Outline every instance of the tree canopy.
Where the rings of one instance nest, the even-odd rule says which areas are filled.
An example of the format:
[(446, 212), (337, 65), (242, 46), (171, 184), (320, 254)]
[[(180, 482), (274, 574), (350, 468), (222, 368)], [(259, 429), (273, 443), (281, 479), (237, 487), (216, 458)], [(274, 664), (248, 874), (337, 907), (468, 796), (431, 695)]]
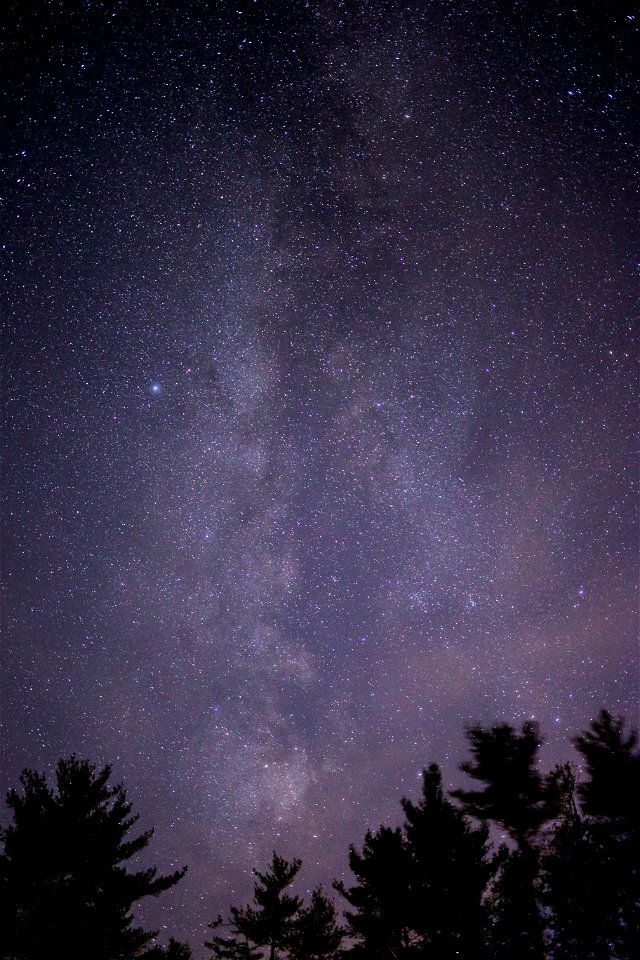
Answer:
[(229, 922), (220, 917), (208, 925), (213, 931), (226, 927), (228, 934), (216, 934), (204, 944), (217, 960), (255, 960), (264, 956), (262, 948), (266, 948), (270, 960), (282, 957), (294, 957), (298, 960), (334, 960), (342, 941), (342, 931), (338, 925), (334, 906), (324, 895), (321, 888), (314, 889), (309, 907), (304, 907), (302, 898), (286, 892), (300, 870), (301, 860), (288, 861), (274, 853), (265, 873), (254, 870), (257, 881), (255, 885), (253, 902), (241, 908), (231, 907)]
[(27, 769), (21, 776), (21, 791), (11, 790), (6, 798), (13, 820), (0, 834), (4, 849), (0, 859), (0, 897), (2, 913), (0, 927), (0, 955), (21, 960), (112, 960), (138, 957), (155, 936), (134, 924), (132, 906), (146, 896), (156, 896), (174, 886), (184, 875), (186, 868), (161, 876), (156, 867), (130, 872), (125, 862), (148, 846), (153, 830), (130, 835), (137, 819), (121, 785), (110, 785), (111, 766), (100, 769), (76, 756), (58, 761), (55, 789), (50, 788), (44, 775)]
[[(265, 869), (256, 871), (252, 900), (213, 921), (205, 946), (214, 960), (637, 960), (640, 941), (640, 754), (637, 734), (609, 712), (603, 711), (573, 740), (582, 767), (566, 762), (545, 773), (539, 766), (540, 733), (534, 724), (473, 726), (467, 732), (471, 756), (459, 766), (473, 783), (446, 792), (440, 767), (433, 762), (423, 772), (420, 796), (401, 800), (402, 822), (366, 830), (361, 846), (352, 845), (347, 856), (352, 878), (332, 884), (346, 903), (343, 926), (334, 902), (319, 885), (305, 898), (293, 888), (300, 881), (301, 860), (287, 860), (275, 851)], [(156, 867), (132, 869), (126, 864), (149, 845), (153, 830), (135, 832), (137, 818), (122, 786), (111, 784), (111, 770), (74, 757), (59, 760), (53, 788), (44, 775), (27, 769), (7, 798), (11, 821), (0, 832), (0, 957), (11, 960), (191, 960), (191, 947), (172, 938), (165, 947), (135, 923), (133, 909), (142, 898), (158, 895), (176, 885), (186, 868), (162, 876)]]

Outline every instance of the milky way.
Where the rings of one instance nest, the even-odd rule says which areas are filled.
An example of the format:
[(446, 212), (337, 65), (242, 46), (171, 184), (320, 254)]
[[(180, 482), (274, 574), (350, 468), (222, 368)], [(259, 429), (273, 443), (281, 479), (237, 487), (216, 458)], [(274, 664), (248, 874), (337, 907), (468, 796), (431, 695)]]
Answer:
[(630, 6), (585, 3), (411, 2), (87, 2), (13, 5), (5, 61), (9, 94), (5, 266), (9, 295), (4, 379), (2, 789), (26, 766), (47, 770), (71, 751), (113, 766), (146, 824), (157, 828), (149, 855), (164, 868), (189, 863), (186, 881), (142, 912), (145, 920), (200, 946), (204, 923), (251, 892), (251, 867), (264, 865), (272, 849), (303, 858), (303, 887), (343, 874), (349, 842), (361, 842), (365, 828), (399, 820), (399, 797), (416, 794), (421, 767), (436, 759), (452, 784), (465, 751), (464, 724), (539, 719), (547, 736), (546, 761), (570, 756), (568, 740), (604, 705), (638, 723), (636, 448), (634, 433), (635, 212), (631, 54), (638, 27)]

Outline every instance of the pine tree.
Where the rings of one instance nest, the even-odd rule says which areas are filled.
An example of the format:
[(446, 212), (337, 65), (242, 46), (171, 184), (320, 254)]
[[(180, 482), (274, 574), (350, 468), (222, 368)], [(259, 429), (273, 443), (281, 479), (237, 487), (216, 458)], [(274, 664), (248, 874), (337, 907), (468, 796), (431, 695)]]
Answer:
[(302, 909), (294, 925), (291, 943), (291, 956), (297, 960), (336, 960), (344, 937), (344, 932), (338, 924), (334, 904), (324, 895), (321, 886), (312, 892), (310, 906)]
[(262, 950), (258, 949), (250, 943), (246, 935), (242, 934), (234, 925), (232, 921), (225, 923), (224, 918), (220, 916), (214, 921), (208, 924), (209, 928), (215, 930), (225, 926), (229, 928), (229, 935), (216, 934), (204, 944), (212, 953), (213, 960), (261, 960), (263, 954)]
[(601, 887), (601, 851), (592, 833), (590, 822), (582, 816), (577, 806), (575, 773), (569, 763), (557, 766), (548, 781), (555, 798), (557, 816), (542, 854), (542, 898), (549, 915), (548, 944), (548, 956), (554, 960), (609, 960), (610, 951), (602, 918), (603, 908), (605, 915), (609, 913), (611, 894)]
[(624, 721), (603, 710), (587, 730), (575, 739), (574, 744), (586, 762), (587, 779), (578, 789), (583, 812), (588, 819), (591, 848), (596, 857), (594, 880), (597, 884), (597, 895), (592, 906), (593, 916), (599, 917), (601, 941), (610, 944), (610, 950), (618, 960), (636, 959), (640, 937), (640, 755), (637, 732), (625, 733)]
[(166, 948), (156, 945), (148, 950), (142, 955), (141, 960), (191, 960), (192, 956), (192, 952), (188, 945), (177, 941), (173, 938), (170, 938), (169, 944)]
[(475, 830), (463, 815), (443, 794), (441, 769), (434, 763), (423, 774), (422, 797), (417, 805), (405, 798), (402, 803), (406, 818), (405, 831), (411, 862), (411, 884), (412, 926), (419, 935), (421, 944), (420, 955), (438, 960), (470, 960), (479, 957), (487, 925), (487, 915), (483, 900), (484, 892), (493, 870), (488, 847), (488, 831), (485, 826)]
[(460, 764), (461, 771), (485, 786), (481, 790), (454, 790), (451, 795), (460, 800), (466, 814), (486, 823), (492, 822), (502, 827), (515, 842), (516, 848), (512, 853), (503, 852), (493, 889), (494, 920), (492, 933), (494, 956), (535, 960), (543, 957), (543, 922), (537, 898), (539, 860), (534, 841), (543, 824), (550, 817), (545, 780), (536, 769), (537, 756), (541, 741), (536, 724), (524, 723), (519, 734), (510, 724), (500, 724), (488, 729), (477, 726), (471, 727), (467, 732), (473, 759)]
[(130, 815), (132, 808), (121, 785), (110, 786), (111, 767), (97, 771), (95, 766), (74, 756), (57, 764), (55, 792), (48, 786), (44, 776), (28, 769), (21, 776), (22, 793), (12, 789), (6, 798), (14, 821), (0, 832), (4, 852), (0, 856), (0, 955), (23, 960), (111, 960), (116, 957), (122, 960), (139, 956), (155, 935), (133, 925), (132, 906), (143, 897), (155, 896), (175, 885), (185, 873), (186, 868), (166, 876), (158, 876), (156, 868), (129, 873), (124, 863), (148, 846), (153, 830), (127, 838), (138, 817)]
[(637, 832), (640, 822), (640, 753), (638, 749), (638, 734), (633, 730), (625, 734), (625, 724), (623, 718), (614, 718), (607, 710), (602, 710), (589, 729), (574, 739), (574, 744), (586, 762), (587, 779), (578, 790), (584, 812), (590, 816), (617, 823), (622, 832)]
[(356, 938), (357, 944), (350, 952), (350, 956), (378, 960), (408, 956), (408, 949), (416, 942), (415, 933), (411, 928), (410, 871), (410, 856), (401, 831), (383, 826), (375, 833), (367, 832), (361, 854), (351, 846), (349, 857), (349, 865), (357, 880), (355, 885), (348, 888), (341, 882), (334, 883), (335, 889), (342, 894), (354, 909), (345, 913), (350, 933)]
[[(252, 952), (255, 947), (267, 947), (270, 960), (285, 954), (290, 943), (302, 902), (300, 898), (283, 892), (294, 881), (302, 862), (296, 859), (289, 863), (274, 852), (267, 872), (263, 873), (253, 870), (259, 882), (255, 884), (253, 903), (241, 908), (231, 907), (230, 937), (216, 936), (205, 944), (213, 953), (214, 957), (248, 960), (262, 956), (260, 952)], [(221, 917), (208, 926), (214, 930), (225, 924)]]
[(524, 723), (519, 733), (509, 724), (500, 724), (487, 729), (477, 726), (469, 728), (467, 735), (471, 745), (473, 760), (460, 763), (460, 769), (469, 776), (485, 785), (481, 790), (455, 790), (451, 795), (460, 800), (466, 813), (482, 821), (492, 821), (503, 827), (510, 835), (521, 851), (529, 846), (531, 840), (548, 816), (545, 800), (545, 787), (543, 778), (536, 768), (537, 755), (542, 742), (536, 724)]

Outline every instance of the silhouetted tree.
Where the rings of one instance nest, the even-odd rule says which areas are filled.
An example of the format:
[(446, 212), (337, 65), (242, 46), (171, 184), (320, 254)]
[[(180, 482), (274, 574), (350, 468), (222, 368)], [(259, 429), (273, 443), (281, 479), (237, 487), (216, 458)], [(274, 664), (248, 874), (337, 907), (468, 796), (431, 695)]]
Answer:
[[(630, 960), (637, 957), (640, 940), (640, 758), (636, 733), (625, 732), (623, 722), (604, 711), (574, 742), (585, 761), (587, 777), (580, 785), (570, 764), (559, 765), (546, 777), (536, 768), (540, 737), (534, 724), (524, 724), (519, 731), (506, 724), (468, 730), (472, 759), (460, 766), (479, 786), (451, 792), (461, 805), (456, 807), (444, 793), (440, 768), (435, 763), (424, 771), (420, 800), (403, 799), (404, 827), (367, 832), (361, 852), (351, 846), (349, 860), (355, 884), (333, 883), (348, 903), (346, 933), (339, 928), (333, 904), (318, 887), (306, 908), (300, 899), (284, 892), (299, 871), (300, 861), (288, 862), (274, 855), (268, 871), (257, 875), (253, 904), (232, 911), (228, 934), (216, 934), (207, 945), (220, 960), (264, 960), (267, 950), (270, 960), (483, 960)], [(493, 855), (489, 842), (489, 824), (501, 829), (507, 841)], [(221, 917), (210, 926), (215, 931), (225, 926)]]
[(405, 831), (410, 860), (411, 904), (411, 926), (419, 936), (419, 955), (439, 960), (475, 960), (479, 957), (489, 918), (482, 898), (493, 871), (488, 843), (487, 827), (473, 828), (465, 817), (443, 794), (441, 769), (434, 763), (423, 774), (422, 797), (417, 805), (405, 798), (402, 803), (406, 818)]
[(466, 813), (482, 821), (493, 821), (504, 828), (522, 850), (529, 846), (532, 838), (548, 816), (545, 800), (545, 783), (536, 766), (538, 752), (542, 742), (536, 724), (523, 723), (520, 734), (509, 724), (500, 724), (487, 729), (475, 725), (467, 730), (467, 736), (470, 742), (473, 760), (460, 763), (460, 769), (470, 777), (484, 784), (484, 788), (479, 790), (454, 790), (451, 795), (460, 800)]
[(312, 893), (310, 906), (302, 909), (295, 921), (290, 942), (291, 957), (297, 960), (336, 960), (344, 937), (344, 931), (338, 924), (334, 905), (323, 893), (322, 888), (317, 888)]
[(524, 723), (519, 734), (511, 725), (502, 724), (486, 729), (479, 726), (471, 727), (467, 732), (473, 759), (460, 764), (461, 771), (485, 786), (481, 790), (454, 790), (451, 795), (461, 801), (465, 813), (483, 822), (493, 822), (503, 828), (517, 845), (515, 851), (503, 854), (492, 893), (494, 912), (492, 947), (495, 957), (514, 957), (535, 959), (543, 957), (543, 922), (538, 903), (536, 887), (539, 869), (538, 853), (532, 841), (550, 814), (545, 780), (537, 770), (537, 756), (541, 741), (537, 726), (532, 723)]
[(58, 761), (55, 793), (41, 774), (27, 770), (21, 775), (22, 793), (12, 789), (6, 798), (14, 821), (0, 832), (4, 852), (0, 856), (0, 956), (24, 960), (124, 960), (138, 956), (155, 936), (133, 925), (131, 907), (143, 897), (158, 895), (178, 882), (186, 868), (166, 876), (157, 876), (157, 868), (128, 872), (125, 862), (148, 846), (153, 830), (127, 838), (137, 819), (121, 785), (110, 786), (111, 767), (97, 771), (95, 766), (74, 756)]
[(191, 960), (192, 956), (192, 952), (188, 945), (177, 941), (173, 938), (170, 938), (169, 945), (165, 948), (161, 946), (157, 945), (148, 950), (142, 955), (141, 960)]
[(205, 946), (212, 951), (212, 957), (216, 960), (260, 960), (263, 956), (263, 951), (251, 945), (246, 935), (241, 933), (232, 921), (225, 922), (221, 915), (208, 925), (210, 929), (216, 930), (226, 926), (229, 930), (229, 935), (219, 934), (214, 935), (211, 940), (205, 942)]
[[(249, 952), (255, 947), (267, 947), (270, 960), (275, 960), (277, 955), (285, 953), (289, 946), (295, 924), (302, 902), (300, 898), (283, 892), (292, 883), (300, 868), (302, 861), (294, 859), (291, 863), (280, 857), (274, 852), (267, 873), (254, 872), (258, 880), (254, 887), (254, 902), (242, 908), (231, 907), (230, 938), (217, 936), (205, 944), (218, 957), (248, 958), (262, 955)], [(215, 930), (224, 923), (219, 917), (210, 927)]]
[(487, 903), (490, 913), (490, 921), (486, 945), (486, 955), (493, 960), (540, 960), (544, 955), (544, 923), (538, 896), (538, 866), (531, 854), (501, 845), (494, 860), (496, 870), (494, 879), (487, 892)]
[(622, 833), (638, 831), (640, 824), (640, 753), (638, 749), (638, 734), (633, 730), (625, 734), (623, 718), (614, 718), (607, 710), (602, 710), (589, 729), (574, 739), (574, 744), (585, 760), (587, 779), (578, 788), (583, 811), (588, 816), (602, 818), (617, 826)]
[(369, 960), (396, 958), (408, 955), (408, 950), (417, 940), (411, 925), (412, 914), (410, 894), (410, 856), (401, 831), (382, 826), (376, 833), (367, 832), (361, 854), (352, 845), (349, 856), (349, 865), (357, 880), (355, 885), (348, 888), (341, 881), (333, 884), (354, 909), (345, 913), (350, 933), (356, 938), (356, 945), (348, 952), (351, 957), (365, 957)]
[(601, 849), (592, 834), (589, 821), (582, 817), (577, 807), (575, 775), (570, 763), (557, 766), (548, 781), (558, 815), (542, 852), (542, 899), (548, 913), (547, 954), (553, 960), (608, 960), (610, 952), (602, 917), (608, 913), (612, 894), (602, 886)]
[(625, 733), (624, 721), (603, 710), (587, 730), (575, 739), (574, 744), (585, 761), (587, 778), (578, 788), (582, 809), (587, 818), (591, 849), (596, 855), (597, 904), (592, 907), (600, 923), (602, 941), (610, 944), (610, 953), (620, 960), (637, 959), (640, 940), (640, 753), (637, 748), (638, 738), (636, 731)]

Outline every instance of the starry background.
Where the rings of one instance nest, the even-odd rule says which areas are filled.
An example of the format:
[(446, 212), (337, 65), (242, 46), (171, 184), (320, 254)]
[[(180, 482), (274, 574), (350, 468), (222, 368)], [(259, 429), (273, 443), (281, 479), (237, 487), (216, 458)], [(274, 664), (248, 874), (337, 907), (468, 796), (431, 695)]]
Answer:
[(264, 865), (272, 849), (302, 857), (305, 888), (345, 872), (348, 842), (361, 842), (366, 827), (399, 820), (399, 797), (417, 794), (420, 768), (435, 758), (454, 783), (467, 723), (538, 718), (546, 734), (545, 761), (569, 757), (568, 740), (604, 705), (638, 722), (636, 455), (634, 432), (635, 209), (632, 136), (638, 105), (630, 74), (639, 21), (625, 3), (298, 0), (34, 3), (11, 2), (4, 35), (6, 118), (4, 263), (8, 294), (4, 368), (2, 790), (13, 784), (24, 765), (47, 770), (70, 751), (113, 765), (146, 825), (157, 827), (149, 856), (163, 868), (189, 863), (182, 885), (141, 909), (142, 919), (200, 946), (204, 923), (251, 892), (251, 867)]

